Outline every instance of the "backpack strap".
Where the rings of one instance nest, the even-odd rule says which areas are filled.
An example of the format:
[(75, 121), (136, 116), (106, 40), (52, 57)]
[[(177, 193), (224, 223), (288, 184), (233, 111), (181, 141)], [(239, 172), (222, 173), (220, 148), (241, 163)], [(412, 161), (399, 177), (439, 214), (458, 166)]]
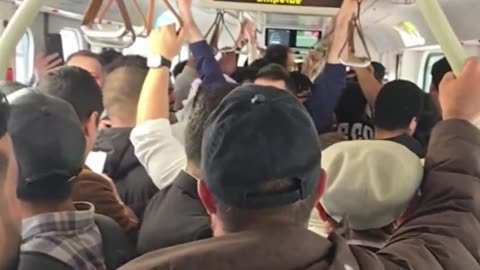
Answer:
[(21, 252), (20, 255), (18, 270), (34, 270), (38, 269), (59, 270), (73, 270), (69, 265), (62, 261), (56, 258), (43, 253), (37, 252)]
[(99, 229), (102, 238), (102, 242), (103, 250), (104, 254), (105, 264), (108, 270), (112, 270), (118, 268), (129, 261), (134, 257), (134, 252), (133, 245), (129, 242), (125, 233), (116, 222), (111, 219), (103, 215), (95, 214), (95, 222)]

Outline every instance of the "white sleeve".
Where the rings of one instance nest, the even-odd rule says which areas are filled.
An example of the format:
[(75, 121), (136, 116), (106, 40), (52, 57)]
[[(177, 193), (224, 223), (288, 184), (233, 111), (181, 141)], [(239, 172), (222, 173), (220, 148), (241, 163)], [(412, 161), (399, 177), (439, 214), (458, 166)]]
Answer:
[(142, 165), (146, 168), (147, 172), (152, 179), (155, 185), (161, 190), (168, 186), (173, 182), (180, 171), (186, 169), (187, 160), (184, 147), (173, 135), (170, 123), (167, 119), (158, 119), (156, 120), (151, 120), (141, 124), (134, 128), (130, 135), (130, 139), (135, 149), (135, 154)]

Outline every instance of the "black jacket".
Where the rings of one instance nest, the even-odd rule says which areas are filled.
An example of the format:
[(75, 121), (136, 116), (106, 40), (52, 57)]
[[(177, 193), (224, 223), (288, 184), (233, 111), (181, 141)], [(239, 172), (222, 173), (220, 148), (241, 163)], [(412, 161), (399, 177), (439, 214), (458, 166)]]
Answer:
[(152, 198), (145, 211), (143, 222), (138, 236), (137, 253), (142, 254), (164, 248), (190, 242), (211, 237), (212, 233), (210, 226), (210, 219), (205, 209), (202, 204), (197, 192), (197, 180), (182, 170), (173, 183), (173, 184), (160, 191)]
[(422, 145), (418, 140), (411, 136), (406, 134), (387, 139), (386, 140), (395, 142), (405, 146), (406, 147), (411, 151), (417, 155), (420, 159), (422, 159), (426, 157), (426, 148), (422, 146)]
[(129, 139), (132, 128), (112, 128), (102, 130), (98, 133), (96, 142), (93, 151), (101, 151), (107, 153), (107, 159), (104, 168), (103, 173), (109, 176), (115, 183), (119, 194), (124, 203), (132, 209), (139, 219), (143, 218), (143, 213), (148, 202), (158, 190), (144, 168), (140, 163), (135, 155), (133, 146)]

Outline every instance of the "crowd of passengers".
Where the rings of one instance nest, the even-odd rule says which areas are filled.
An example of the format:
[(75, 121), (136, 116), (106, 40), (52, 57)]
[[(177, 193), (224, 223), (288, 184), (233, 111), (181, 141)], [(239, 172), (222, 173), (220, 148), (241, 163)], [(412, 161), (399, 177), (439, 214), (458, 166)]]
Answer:
[[(70, 56), (64, 66), (58, 67), (58, 55), (40, 56), (36, 62), (36, 81), (30, 86), (4, 81), (0, 86), (3, 93), (0, 106), (0, 269), (99, 270), (103, 269), (146, 270), (154, 269), (309, 270), (433, 270), (437, 269), (466, 270), (480, 269), (480, 201), (480, 132), (475, 125), (480, 117), (480, 58), (469, 58), (461, 75), (454, 77), (445, 58), (433, 67), (430, 93), (426, 94), (412, 82), (401, 80), (385, 81), (385, 68), (377, 62), (366, 68), (346, 68), (339, 58), (348, 37), (349, 22), (358, 5), (358, 0), (344, 0), (335, 21), (335, 31), (323, 71), (314, 79), (315, 68), (322, 58), (311, 52), (299, 72), (290, 49), (279, 45), (270, 46), (259, 59), (251, 59), (245, 67), (237, 67), (236, 52), (225, 52), (219, 62), (194, 20), (190, 0), (178, 0), (179, 12), (184, 24), (179, 33), (172, 24), (153, 31), (149, 37), (148, 55), (162, 57), (163, 61), (155, 64), (140, 56), (124, 56), (111, 50), (98, 55), (83, 50)], [(185, 39), (190, 44), (191, 58), (171, 69), (171, 60), (178, 54)], [(257, 44), (252, 27), (244, 27), (238, 44)]]

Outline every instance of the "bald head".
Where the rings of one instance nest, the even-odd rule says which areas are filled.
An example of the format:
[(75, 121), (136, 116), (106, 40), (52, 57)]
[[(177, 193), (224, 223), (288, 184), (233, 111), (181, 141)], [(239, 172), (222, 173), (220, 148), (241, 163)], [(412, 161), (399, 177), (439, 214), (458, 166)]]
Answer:
[(134, 127), (136, 123), (136, 119), (137, 107), (142, 87), (148, 72), (148, 69), (136, 66), (124, 66), (114, 69), (106, 78), (103, 89), (103, 102), (108, 115), (112, 122), (112, 127)]

